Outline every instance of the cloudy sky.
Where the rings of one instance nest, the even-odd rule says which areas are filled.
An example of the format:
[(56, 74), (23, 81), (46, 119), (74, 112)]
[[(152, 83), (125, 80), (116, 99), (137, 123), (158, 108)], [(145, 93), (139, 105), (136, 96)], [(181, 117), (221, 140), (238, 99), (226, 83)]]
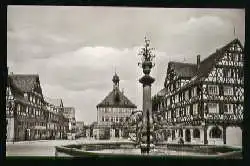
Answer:
[(245, 37), (245, 10), (219, 9), (190, 9), (138, 8), (96, 7), (60, 7), (56, 6), (52, 7), (46, 6), (8, 6), (8, 17), (7, 22), (8, 30), (7, 34), (8, 38), (8, 59), (7, 63), (11, 72), (18, 74), (39, 74), (42, 86), (43, 94), (52, 98), (62, 98), (65, 106), (72, 106), (76, 108), (76, 119), (90, 123), (96, 120), (96, 106), (112, 89), (112, 79), (115, 69), (120, 77), (120, 89), (124, 89), (125, 95), (141, 109), (142, 101), (142, 88), (138, 80), (142, 75), (142, 70), (137, 65), (140, 59), (138, 55), (139, 49), (143, 44), (145, 34), (151, 40), (151, 44), (155, 49), (156, 58), (155, 61), (156, 65), (152, 71), (152, 75), (156, 80), (152, 87), (152, 94), (154, 94), (163, 87), (168, 62), (171, 61), (191, 62), (195, 63), (197, 54), (201, 54), (201, 60), (205, 58), (214, 51), (237, 37), (244, 45)]

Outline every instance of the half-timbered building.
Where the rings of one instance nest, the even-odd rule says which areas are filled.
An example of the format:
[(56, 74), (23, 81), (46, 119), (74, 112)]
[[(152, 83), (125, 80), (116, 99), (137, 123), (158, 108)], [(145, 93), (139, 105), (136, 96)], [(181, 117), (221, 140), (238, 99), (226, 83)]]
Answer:
[(47, 97), (45, 97), (45, 101), (46, 117), (46, 134), (47, 138), (52, 139), (57, 139), (62, 138), (63, 134), (65, 135), (67, 131), (67, 129), (65, 123), (63, 123), (66, 119), (62, 118), (64, 117), (63, 112), (64, 106), (63, 108), (63, 103), (62, 99), (54, 99)]
[(158, 112), (164, 115), (162, 120), (165, 132), (171, 133), (167, 140), (170, 143), (177, 143), (182, 138), (184, 143), (197, 144), (216, 144), (241, 145), (242, 137), (243, 104), (244, 100), (244, 91), (243, 87), (244, 83), (243, 69), (244, 53), (244, 48), (238, 39), (235, 39), (206, 58), (202, 61), (200, 61), (200, 55), (197, 56), (197, 63), (193, 64), (176, 62), (169, 62), (168, 64), (167, 73), (164, 84), (164, 88), (157, 94), (163, 98), (158, 106)]
[(45, 117), (45, 112), (42, 107), (43, 105), (43, 96), (38, 75), (18, 75), (10, 74), (8, 77), (6, 93), (6, 108), (7, 130), (7, 141), (15, 141), (28, 140), (41, 139), (45, 139), (46, 122)]
[(98, 139), (104, 139), (117, 138), (128, 137), (128, 133), (127, 132), (123, 130), (122, 124), (128, 119), (131, 114), (138, 107), (130, 101), (124, 94), (124, 92), (121, 92), (119, 88), (119, 80), (120, 82), (119, 76), (115, 73), (112, 80), (113, 82), (113, 90), (96, 106), (97, 108), (97, 123), (94, 127), (93, 132), (94, 137)]

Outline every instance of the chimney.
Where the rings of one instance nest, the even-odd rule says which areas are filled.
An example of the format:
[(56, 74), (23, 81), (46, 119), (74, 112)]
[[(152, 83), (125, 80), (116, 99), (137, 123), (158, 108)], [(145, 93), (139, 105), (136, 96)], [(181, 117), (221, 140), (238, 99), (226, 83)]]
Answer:
[(199, 70), (200, 66), (200, 55), (197, 55), (197, 70)]

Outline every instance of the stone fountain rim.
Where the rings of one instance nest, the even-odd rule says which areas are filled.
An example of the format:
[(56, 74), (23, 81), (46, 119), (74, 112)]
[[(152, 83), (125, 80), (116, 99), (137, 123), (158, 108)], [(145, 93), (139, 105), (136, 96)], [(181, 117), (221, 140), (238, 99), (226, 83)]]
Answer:
[[(97, 156), (108, 157), (112, 156), (117, 157), (151, 157), (156, 158), (158, 157), (163, 158), (161, 157), (168, 158), (210, 158), (225, 158), (230, 156), (231, 155), (242, 153), (242, 148), (237, 148), (230, 146), (223, 146), (225, 147), (234, 148), (234, 150), (228, 152), (215, 155), (187, 155), (165, 155), (167, 154), (159, 155), (155, 155), (151, 154), (144, 156), (146, 155), (138, 154), (124, 154), (116, 153), (118, 154), (110, 153), (101, 153), (88, 151), (80, 150), (76, 148), (71, 148), (66, 146), (79, 145), (93, 145), (112, 144), (121, 144), (125, 142), (118, 142), (110, 143), (106, 142), (108, 143), (86, 143), (65, 145), (61, 146), (57, 146), (55, 147), (56, 151), (60, 152), (63, 151), (62, 153), (69, 154), (67, 155), (72, 155), (72, 157), (82, 156), (83, 157)], [(75, 155), (75, 156), (71, 153), (78, 153), (78, 155)], [(131, 142), (127, 142), (125, 143), (136, 144), (132, 142)], [(214, 145), (210, 145), (208, 146), (212, 146)]]

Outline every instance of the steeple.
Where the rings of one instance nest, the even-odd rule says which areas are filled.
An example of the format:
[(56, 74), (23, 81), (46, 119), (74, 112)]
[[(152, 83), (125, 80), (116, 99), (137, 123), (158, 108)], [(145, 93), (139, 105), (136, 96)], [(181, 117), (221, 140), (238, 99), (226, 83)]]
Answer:
[(112, 80), (113, 82), (113, 89), (119, 89), (119, 80), (120, 82), (119, 77), (115, 71), (115, 75), (114, 75)]

